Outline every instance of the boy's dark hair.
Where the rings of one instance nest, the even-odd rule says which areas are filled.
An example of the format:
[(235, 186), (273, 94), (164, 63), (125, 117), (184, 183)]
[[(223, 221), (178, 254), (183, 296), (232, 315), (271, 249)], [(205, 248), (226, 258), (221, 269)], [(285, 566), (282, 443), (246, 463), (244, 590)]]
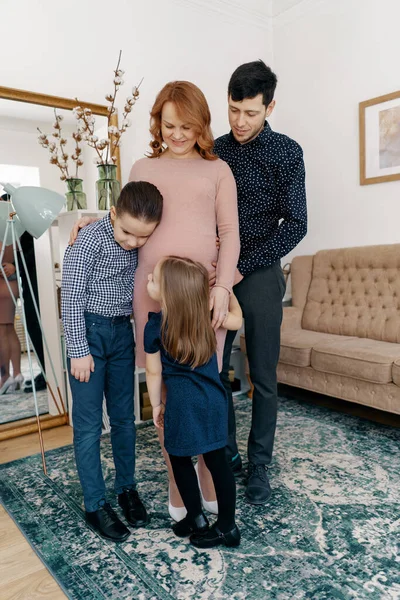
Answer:
[(1, 201), (10, 201), (11, 197), (8, 193), (4, 193), (4, 194), (0, 196)]
[(116, 212), (118, 217), (126, 213), (136, 218), (149, 223), (158, 223), (161, 221), (163, 205), (163, 198), (157, 187), (150, 183), (142, 181), (134, 182), (130, 182), (123, 187), (116, 205)]
[(273, 99), (277, 83), (277, 77), (269, 67), (261, 60), (251, 62), (240, 65), (234, 72), (231, 77), (228, 86), (228, 94), (233, 101), (240, 102), (247, 98), (255, 98), (260, 92), (263, 96), (263, 103), (267, 108)]

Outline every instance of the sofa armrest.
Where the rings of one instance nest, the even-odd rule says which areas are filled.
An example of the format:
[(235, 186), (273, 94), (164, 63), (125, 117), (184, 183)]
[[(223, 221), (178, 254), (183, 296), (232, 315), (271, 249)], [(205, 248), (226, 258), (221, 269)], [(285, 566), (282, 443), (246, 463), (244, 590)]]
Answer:
[(302, 312), (299, 308), (291, 306), (292, 307), (283, 307), (283, 318), (281, 328), (282, 331), (286, 331), (292, 329), (301, 329)]

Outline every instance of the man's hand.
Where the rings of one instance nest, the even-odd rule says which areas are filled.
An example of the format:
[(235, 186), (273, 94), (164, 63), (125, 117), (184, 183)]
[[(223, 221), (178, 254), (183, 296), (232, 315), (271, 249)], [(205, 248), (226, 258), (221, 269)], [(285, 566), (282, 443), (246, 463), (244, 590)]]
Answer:
[(7, 278), (14, 274), (16, 271), (16, 270), (15, 266), (11, 263), (3, 263), (3, 265), (2, 265)]
[(71, 358), (71, 375), (76, 379), (81, 382), (89, 382), (91, 372), (94, 372), (95, 366), (93, 358), (91, 354), (81, 358)]
[(210, 293), (210, 310), (214, 310), (213, 311), (212, 327), (216, 330), (221, 327), (228, 313), (229, 297), (229, 292), (224, 288), (216, 286), (212, 289)]
[(165, 407), (163, 403), (162, 402), (159, 406), (155, 407), (152, 408), (153, 418), (154, 425), (155, 425), (157, 429), (163, 429), (164, 427), (164, 417)]
[(83, 217), (76, 221), (70, 233), (69, 241), (68, 244), (72, 246), (74, 243), (78, 235), (80, 229), (98, 220), (96, 217)]

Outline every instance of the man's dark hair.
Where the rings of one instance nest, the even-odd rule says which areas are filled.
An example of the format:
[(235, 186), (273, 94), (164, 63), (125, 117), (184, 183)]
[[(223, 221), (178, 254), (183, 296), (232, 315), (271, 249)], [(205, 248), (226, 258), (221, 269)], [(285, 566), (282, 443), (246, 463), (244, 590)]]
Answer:
[(260, 59), (259, 60), (243, 64), (238, 67), (231, 76), (228, 87), (228, 94), (234, 102), (241, 101), (247, 98), (255, 98), (260, 92), (263, 96), (263, 103), (267, 108), (273, 99), (277, 83), (277, 77), (269, 67)]
[(12, 198), (11, 197), (8, 193), (4, 193), (4, 194), (0, 196), (0, 200), (4, 201), (8, 201)]
[(163, 202), (163, 198), (157, 187), (150, 183), (142, 181), (130, 182), (123, 187), (116, 205), (116, 212), (119, 217), (125, 213), (136, 218), (144, 221), (148, 223), (159, 223), (162, 216)]

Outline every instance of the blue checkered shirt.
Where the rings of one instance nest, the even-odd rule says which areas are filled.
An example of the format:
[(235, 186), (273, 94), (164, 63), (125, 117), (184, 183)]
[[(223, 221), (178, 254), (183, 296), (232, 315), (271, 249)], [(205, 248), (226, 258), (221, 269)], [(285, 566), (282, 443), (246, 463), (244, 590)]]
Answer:
[(137, 266), (137, 249), (126, 251), (115, 241), (113, 229), (109, 214), (102, 219), (83, 228), (73, 246), (68, 246), (65, 252), (62, 279), (62, 317), (68, 358), (79, 358), (87, 356), (90, 352), (87, 340), (84, 313), (88, 312), (98, 314), (106, 317), (129, 316), (132, 311), (132, 301), (135, 273)]

